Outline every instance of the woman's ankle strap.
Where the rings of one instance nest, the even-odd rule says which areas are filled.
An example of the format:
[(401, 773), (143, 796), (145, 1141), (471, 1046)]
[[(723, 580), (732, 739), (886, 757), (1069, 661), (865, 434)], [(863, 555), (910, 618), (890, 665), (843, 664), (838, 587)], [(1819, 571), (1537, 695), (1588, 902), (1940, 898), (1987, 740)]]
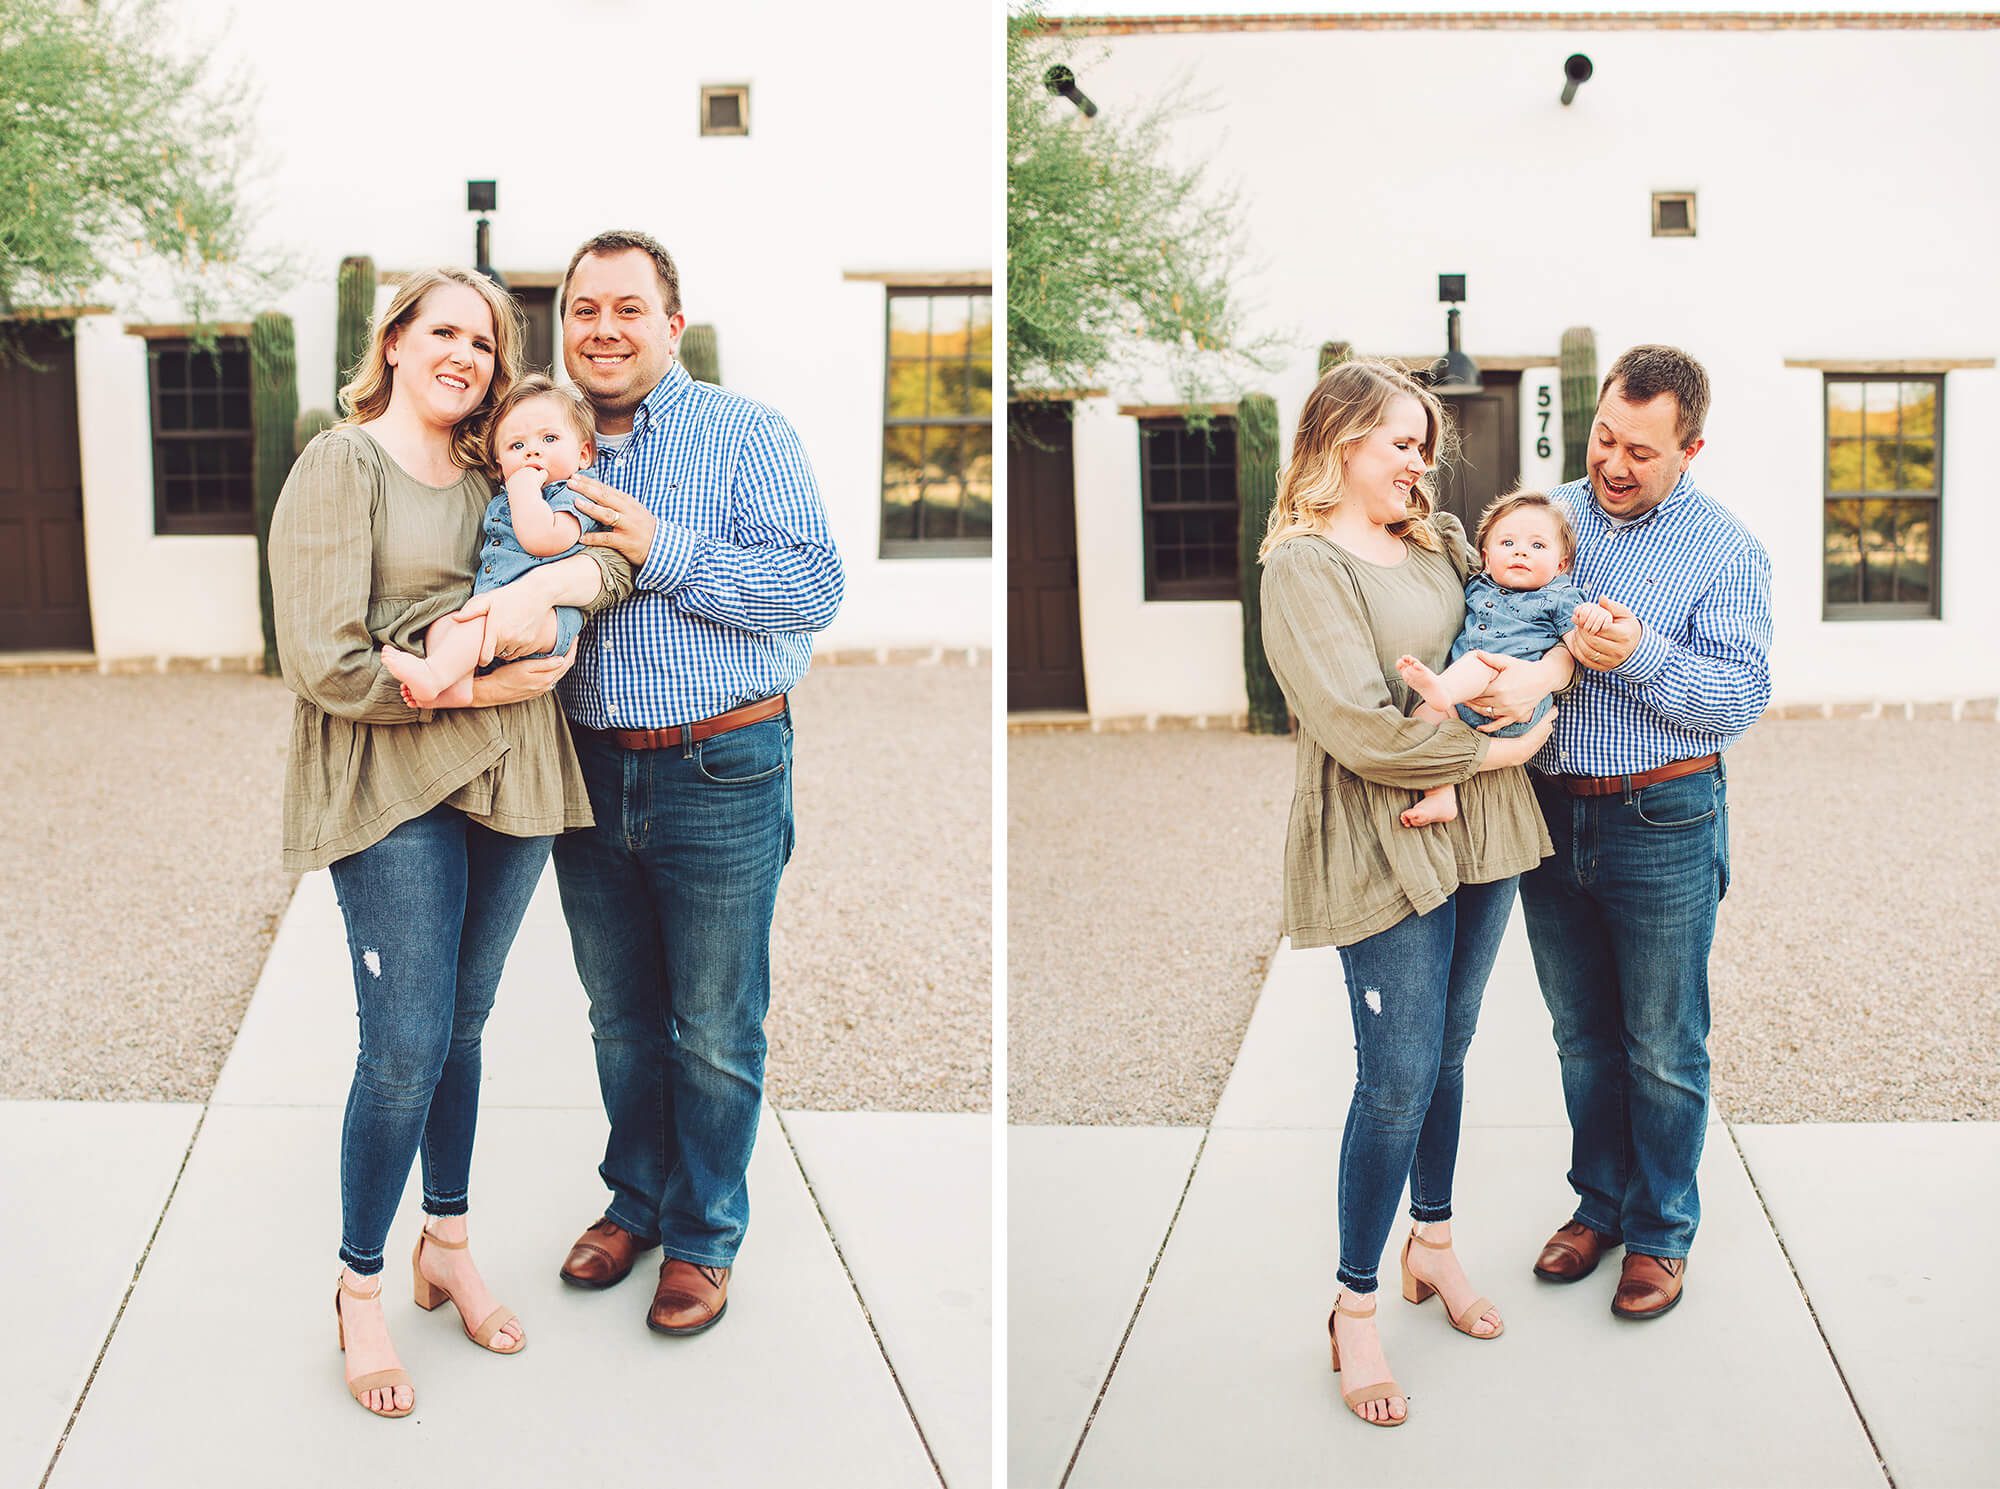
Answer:
[(469, 1239), (454, 1241), (445, 1239), (430, 1230), (426, 1224), (422, 1232), (422, 1239), (429, 1244), (445, 1249), (466, 1249), (469, 1245)]
[(1450, 1250), (1452, 1244), (1449, 1240), (1439, 1241), (1430, 1240), (1413, 1227), (1409, 1237), (1418, 1244), (1429, 1249)]
[(349, 1285), (349, 1272), (344, 1266), (337, 1278), (339, 1290), (360, 1301), (374, 1301), (381, 1297), (383, 1283), (381, 1274), (373, 1274), (377, 1285), (373, 1291), (365, 1292)]

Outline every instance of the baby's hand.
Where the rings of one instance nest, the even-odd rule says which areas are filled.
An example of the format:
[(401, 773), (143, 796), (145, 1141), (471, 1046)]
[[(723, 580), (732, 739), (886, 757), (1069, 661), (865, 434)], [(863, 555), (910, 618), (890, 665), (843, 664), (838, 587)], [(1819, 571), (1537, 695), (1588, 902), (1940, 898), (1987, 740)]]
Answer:
[(1593, 635), (1601, 634), (1612, 622), (1613, 618), (1608, 610), (1598, 604), (1586, 602), (1575, 607), (1573, 619), (1576, 627)]
[(505, 484), (510, 500), (539, 498), (548, 479), (546, 472), (532, 466), (523, 466), (506, 479)]

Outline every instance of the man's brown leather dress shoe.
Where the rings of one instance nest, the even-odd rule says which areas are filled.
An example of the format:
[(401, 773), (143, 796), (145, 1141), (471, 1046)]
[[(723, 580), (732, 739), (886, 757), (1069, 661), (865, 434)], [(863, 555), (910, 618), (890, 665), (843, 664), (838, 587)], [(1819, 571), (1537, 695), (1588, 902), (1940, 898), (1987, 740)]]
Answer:
[(1619, 1243), (1611, 1237), (1596, 1231), (1580, 1221), (1572, 1220), (1561, 1227), (1544, 1246), (1533, 1269), (1537, 1276), (1549, 1281), (1564, 1283), (1575, 1282), (1589, 1275), (1598, 1265), (1604, 1252)]
[(561, 1276), (566, 1282), (595, 1289), (607, 1288), (623, 1280), (631, 1271), (638, 1257), (658, 1244), (644, 1242), (606, 1217), (592, 1224), (572, 1246), (561, 1268)]
[(648, 1314), (648, 1328), (670, 1336), (699, 1334), (717, 1322), (726, 1310), (726, 1297), (730, 1268), (699, 1265), (671, 1256), (663, 1262), (654, 1299)]
[(1666, 1259), (1628, 1252), (1623, 1261), (1620, 1281), (1611, 1306), (1614, 1314), (1621, 1318), (1642, 1320), (1660, 1317), (1676, 1306), (1682, 1295), (1685, 1259)]

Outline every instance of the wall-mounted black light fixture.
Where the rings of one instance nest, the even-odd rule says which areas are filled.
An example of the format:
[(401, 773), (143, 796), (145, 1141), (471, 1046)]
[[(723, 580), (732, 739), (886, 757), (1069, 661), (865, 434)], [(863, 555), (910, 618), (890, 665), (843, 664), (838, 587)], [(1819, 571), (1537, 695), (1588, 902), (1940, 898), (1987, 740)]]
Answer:
[(1045, 75), (1045, 84), (1050, 94), (1067, 98), (1087, 118), (1095, 117), (1098, 112), (1098, 106), (1078, 89), (1074, 73), (1069, 67), (1059, 64), (1048, 69)]
[(1431, 366), (1432, 390), (1444, 395), (1478, 391), (1482, 385), (1480, 372), (1476, 363), (1462, 351), (1460, 343), (1460, 312), (1457, 305), (1466, 299), (1466, 276), (1462, 274), (1439, 274), (1439, 301), (1449, 305), (1447, 316), (1447, 353)]
[(502, 289), (506, 288), (505, 281), (491, 263), (490, 242), (490, 222), (486, 214), (497, 210), (497, 182), (492, 180), (467, 182), (467, 211), (480, 213), (476, 226), (475, 249), (475, 271), (485, 276)]
[(1589, 80), (1593, 73), (1593, 66), (1589, 58), (1582, 54), (1572, 54), (1564, 63), (1565, 84), (1561, 97), (1561, 103), (1565, 106), (1571, 104), (1581, 84)]

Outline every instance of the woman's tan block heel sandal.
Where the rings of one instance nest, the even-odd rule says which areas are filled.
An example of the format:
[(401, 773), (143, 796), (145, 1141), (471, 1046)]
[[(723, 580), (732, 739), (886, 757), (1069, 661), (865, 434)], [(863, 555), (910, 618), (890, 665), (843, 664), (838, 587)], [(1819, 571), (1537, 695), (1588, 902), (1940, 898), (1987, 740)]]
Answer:
[[(1357, 1418), (1370, 1425), (1381, 1427), (1401, 1426), (1407, 1419), (1407, 1413), (1402, 1417), (1386, 1416), (1378, 1420), (1362, 1416), (1357, 1408), (1372, 1402), (1385, 1401), (1392, 1397), (1406, 1397), (1406, 1393), (1393, 1378), (1385, 1382), (1361, 1388), (1351, 1393), (1342, 1391), (1342, 1399)], [(1356, 1318), (1373, 1318), (1377, 1310), (1372, 1307), (1364, 1312), (1346, 1307), (1337, 1298), (1333, 1314), (1329, 1314), (1328, 1327), (1333, 1370), (1338, 1373), (1341, 1369), (1334, 1314), (1342, 1314)]]
[[(449, 1242), (423, 1230), (412, 1256), (415, 1303), (428, 1312), (451, 1300), (450, 1291), (427, 1280), (421, 1273), (420, 1264), (421, 1253), (426, 1243), (448, 1250), (465, 1250), (469, 1241)], [(497, 1306), (476, 1329), (467, 1326), (461, 1317), (461, 1328), (472, 1342), (492, 1352), (505, 1355), (516, 1354), (526, 1347), (525, 1332), (511, 1348), (497, 1346), (494, 1341), (506, 1324), (517, 1320), (517, 1314), (503, 1306)]]
[[(1414, 1243), (1432, 1250), (1450, 1250), (1449, 1243), (1432, 1242), (1412, 1230), (1402, 1254), (1401, 1265), (1403, 1296), (1410, 1303), (1421, 1304), (1434, 1294), (1438, 1294), (1438, 1289), (1416, 1277), (1409, 1267), (1410, 1245)], [(1495, 1339), (1505, 1332), (1504, 1320), (1491, 1334), (1476, 1332), (1472, 1326), (1488, 1311), (1497, 1312), (1497, 1306), (1489, 1299), (1483, 1296), (1476, 1299), (1456, 1316), (1446, 1314), (1452, 1327), (1466, 1336), (1483, 1341)]]
[[(356, 1402), (373, 1415), (385, 1418), (402, 1418), (411, 1414), (415, 1405), (399, 1409), (377, 1410), (369, 1406), (366, 1399), (369, 1392), (379, 1389), (390, 1390), (400, 1386), (414, 1388), (410, 1376), (401, 1367), (366, 1374), (345, 1383)], [(340, 1307), (340, 1292), (361, 1301), (375, 1301), (381, 1297), (381, 1285), (373, 1293), (363, 1293), (348, 1285), (344, 1269), (338, 1280), (335, 1302), (339, 1347), (344, 1355), (346, 1349), (344, 1323)]]

